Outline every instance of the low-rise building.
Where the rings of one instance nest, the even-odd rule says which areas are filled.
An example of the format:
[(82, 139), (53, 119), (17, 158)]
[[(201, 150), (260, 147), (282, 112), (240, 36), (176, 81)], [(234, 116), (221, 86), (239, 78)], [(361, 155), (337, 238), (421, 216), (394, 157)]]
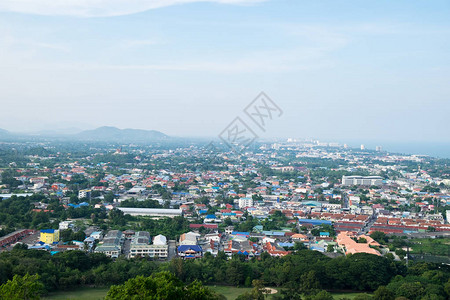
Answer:
[(336, 241), (338, 245), (343, 248), (346, 254), (365, 253), (373, 254), (380, 256), (381, 254), (375, 249), (370, 246), (381, 246), (374, 240), (368, 236), (360, 236), (359, 239), (364, 238), (366, 242), (358, 242), (354, 240), (352, 235), (347, 232), (342, 232), (338, 234)]
[(192, 232), (188, 232), (188, 233), (183, 234), (180, 236), (179, 243), (181, 245), (197, 245), (198, 243), (198, 239), (200, 236), (200, 234)]
[(73, 227), (73, 222), (71, 221), (63, 221), (59, 223), (59, 230), (66, 230)]
[(342, 185), (345, 186), (361, 185), (368, 186), (379, 186), (383, 184), (383, 177), (377, 176), (343, 176), (342, 179)]
[(196, 258), (201, 258), (203, 254), (203, 252), (202, 247), (197, 245), (182, 245), (178, 247), (177, 252), (178, 256), (185, 259)]
[(253, 199), (250, 197), (243, 197), (245, 198), (240, 198), (239, 201), (239, 208), (242, 208), (249, 207), (253, 206)]
[(80, 199), (85, 198), (90, 199), (91, 197), (91, 190), (80, 190), (78, 194), (78, 198)]
[(134, 216), (145, 216), (164, 217), (169, 217), (182, 216), (183, 212), (181, 209), (174, 209), (152, 208), (132, 208), (118, 207), (118, 209), (122, 211), (125, 215), (126, 214)]
[(46, 244), (51, 244), (59, 242), (60, 234), (59, 230), (53, 229), (45, 229), (40, 231), (40, 241)]
[(113, 258), (118, 258), (122, 251), (122, 247), (124, 240), (124, 238), (122, 232), (117, 230), (112, 230), (107, 233), (102, 242), (96, 248), (94, 252), (97, 253), (103, 253), (107, 256)]
[(133, 238), (131, 244), (129, 258), (140, 257), (148, 257), (165, 259), (168, 258), (168, 249), (167, 240), (165, 236), (161, 235), (156, 236), (153, 240), (153, 244), (150, 244), (150, 236), (148, 232), (137, 232)]

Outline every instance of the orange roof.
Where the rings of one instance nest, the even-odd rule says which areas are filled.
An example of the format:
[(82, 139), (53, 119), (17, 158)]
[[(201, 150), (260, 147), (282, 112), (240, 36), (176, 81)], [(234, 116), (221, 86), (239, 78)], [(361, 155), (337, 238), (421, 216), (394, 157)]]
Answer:
[(295, 239), (308, 239), (306, 235), (297, 233), (297, 234), (292, 235), (292, 238)]
[(359, 243), (355, 242), (349, 234), (348, 232), (342, 232), (338, 234), (337, 239), (338, 246), (345, 247), (347, 253), (355, 254), (356, 253), (367, 253), (376, 255), (381, 256), (381, 254), (376, 250), (370, 247), (369, 245), (377, 246), (377, 244), (373, 244), (377, 242), (373, 240), (373, 239), (367, 236), (361, 236), (364, 237), (367, 241), (367, 243)]

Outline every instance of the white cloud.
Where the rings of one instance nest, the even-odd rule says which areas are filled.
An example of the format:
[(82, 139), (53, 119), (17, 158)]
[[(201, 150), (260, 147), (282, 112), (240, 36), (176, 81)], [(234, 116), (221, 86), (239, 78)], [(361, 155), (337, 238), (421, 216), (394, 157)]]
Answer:
[(120, 47), (125, 48), (133, 48), (149, 46), (161, 45), (166, 44), (166, 43), (167, 42), (154, 39), (149, 39), (139, 40), (135, 39), (137, 40), (125, 40), (120, 43)]
[(97, 71), (107, 70), (114, 71), (140, 71), (144, 70), (165, 71), (211, 72), (216, 73), (245, 73), (266, 72), (267, 74), (275, 72), (286, 72), (325, 69), (333, 68), (336, 64), (329, 56), (332, 49), (328, 47), (300, 47), (293, 49), (289, 49), (265, 51), (259, 51), (248, 53), (239, 57), (229, 57), (225, 59), (220, 59), (200, 60), (192, 58), (170, 62), (164, 62), (152, 64), (107, 64), (87, 62), (63, 63), (28, 63), (22, 68), (32, 70), (44, 70)]
[(0, 11), (14, 12), (43, 15), (62, 15), (82, 17), (103, 17), (124, 15), (137, 13), (153, 9), (174, 5), (198, 2), (212, 2), (224, 4), (238, 4), (242, 5), (258, 3), (267, 0), (2, 0), (0, 3)]

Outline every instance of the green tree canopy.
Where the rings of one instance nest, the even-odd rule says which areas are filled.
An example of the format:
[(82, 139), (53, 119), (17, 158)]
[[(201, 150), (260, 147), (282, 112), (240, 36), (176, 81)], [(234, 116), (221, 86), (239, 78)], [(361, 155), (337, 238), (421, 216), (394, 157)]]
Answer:
[(139, 276), (128, 281), (121, 285), (113, 285), (108, 292), (106, 299), (110, 300), (117, 299), (140, 299), (157, 299), (206, 300), (220, 299), (218, 295), (202, 285), (199, 281), (195, 281), (187, 286), (174, 275), (171, 273), (167, 271), (156, 273), (149, 277)]
[(40, 299), (40, 296), (43, 292), (44, 286), (39, 280), (39, 275), (29, 275), (28, 272), (25, 276), (15, 275), (12, 280), (8, 280), (6, 283), (0, 286), (0, 299), (3, 300), (34, 299)]

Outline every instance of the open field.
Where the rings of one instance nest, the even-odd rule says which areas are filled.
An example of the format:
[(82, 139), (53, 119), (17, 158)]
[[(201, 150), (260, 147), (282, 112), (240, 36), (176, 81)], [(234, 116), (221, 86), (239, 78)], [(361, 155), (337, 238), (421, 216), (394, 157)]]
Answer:
[(227, 299), (232, 300), (236, 299), (238, 296), (248, 291), (251, 291), (252, 288), (243, 288), (245, 287), (240, 288), (231, 286), (207, 286), (216, 292), (221, 294), (225, 296)]
[(345, 298), (352, 299), (359, 295), (363, 294), (365, 293), (355, 292), (350, 292), (346, 293), (340, 292), (333, 292), (331, 293), (334, 298), (334, 299), (338, 300), (342, 298)]
[(109, 289), (108, 287), (96, 288), (89, 288), (80, 288), (76, 290), (70, 291), (63, 291), (52, 293), (42, 299), (49, 300), (67, 300), (71, 299), (76, 300), (80, 299), (91, 300), (99, 300), (103, 299), (106, 295)]
[[(224, 295), (227, 299), (232, 300), (236, 299), (238, 296), (248, 291), (251, 291), (252, 288), (237, 287), (223, 286), (207, 286), (218, 293)], [(344, 298), (352, 299), (359, 295), (364, 293), (356, 292), (331, 292), (332, 296), (337, 300)], [(266, 299), (271, 299), (273, 298), (269, 295)], [(281, 288), (277, 288), (278, 292)]]
[(434, 239), (428, 238), (429, 239), (413, 239), (410, 241), (412, 250), (411, 253), (418, 254), (422, 254), (422, 253), (435, 255), (442, 256), (450, 256), (450, 238), (438, 238)]
[[(100, 300), (104, 298), (108, 292), (109, 288), (105, 287), (97, 288), (86, 288), (80, 288), (76, 290), (70, 291), (63, 291), (52, 293), (42, 299), (46, 300), (79, 300), (83, 299), (90, 300)], [(216, 292), (224, 295), (227, 299), (232, 300), (236, 299), (240, 295), (248, 291), (251, 291), (251, 288), (240, 287), (224, 286), (207, 286)], [(356, 293), (332, 292), (334, 299), (338, 300), (345, 297), (345, 298), (352, 299), (358, 295), (363, 293)], [(265, 299), (273, 299), (270, 295)]]

